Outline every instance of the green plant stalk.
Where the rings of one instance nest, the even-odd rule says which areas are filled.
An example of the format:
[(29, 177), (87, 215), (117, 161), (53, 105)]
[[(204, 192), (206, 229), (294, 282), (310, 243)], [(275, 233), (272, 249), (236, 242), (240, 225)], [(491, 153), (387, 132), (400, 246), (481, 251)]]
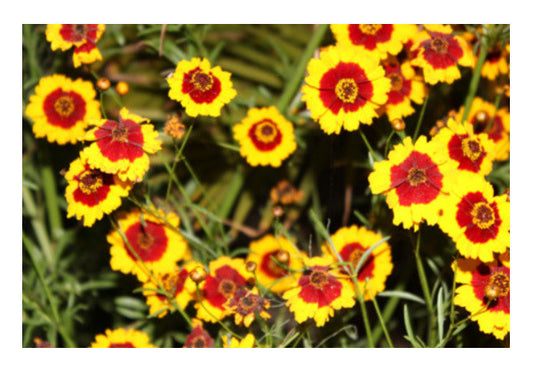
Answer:
[(54, 261), (52, 248), (51, 247), (50, 240), (44, 223), (38, 216), (36, 206), (33, 199), (31, 193), (27, 187), (23, 187), (23, 203), (26, 208), (26, 210), (30, 216), (32, 226), (42, 251), (49, 267), (54, 269), (53, 261)]
[(494, 104), (494, 114), (490, 119), (489, 124), (488, 124), (486, 129), (485, 132), (489, 131), (492, 127), (498, 110), (500, 105), (503, 93), (504, 92), (500, 93), (496, 96)]
[(436, 320), (430, 291), (426, 275), (424, 269), (419, 250), (420, 248), (420, 237), (421, 233), (419, 229), (417, 236), (417, 240), (415, 250), (415, 257), (416, 265), (421, 286), (423, 291), (424, 297), (429, 315), (430, 321), (428, 332), (428, 343), (431, 348), (435, 345), (434, 331), (436, 324)]
[[(386, 339), (387, 343), (390, 348), (394, 348), (394, 346), (392, 342), (385, 323), (380, 310), (378, 304), (374, 295), (372, 295), (372, 301), (382, 329)], [(368, 337), (373, 339), (373, 334), (370, 334), (372, 335)]]
[(63, 233), (63, 228), (61, 214), (57, 194), (57, 187), (50, 159), (48, 147), (43, 148), (44, 154), (45, 162), (42, 166), (41, 171), (41, 175), (43, 188), (43, 192), (49, 221), (52, 238), (56, 241)]
[(464, 122), (467, 118), (474, 98), (477, 92), (478, 87), (481, 75), (482, 67), (486, 59), (488, 52), (489, 46), (486, 37), (482, 36), (480, 44), (480, 48), (478, 56), (478, 60), (471, 80), (465, 101), (464, 106), (464, 110), (461, 122)]
[(29, 238), (28, 239), (24, 233), (22, 235), (24, 245), (29, 255), (36, 272), (38, 276), (38, 278), (42, 285), (46, 296), (50, 304), (51, 311), (52, 311), (53, 320), (56, 329), (61, 335), (64, 340), (66, 345), (71, 348), (75, 348), (76, 345), (67, 333), (63, 327), (60, 322), (59, 314), (57, 306), (53, 296), (41, 270), (37, 262), (32, 249), (30, 246), (35, 247)]
[[(177, 149), (171, 170), (171, 174), (175, 174), (175, 169), (179, 160), (181, 157), (184, 148), (187, 143), (188, 140), (191, 132), (194, 125), (194, 120), (191, 125), (189, 127), (186, 133), (182, 143), (178, 150), (177, 146), (175, 146), (175, 150)], [(165, 204), (167, 204), (170, 193), (172, 183), (172, 179), (169, 173), (169, 178), (168, 182), (166, 195), (165, 200)]]
[(417, 122), (413, 136), (413, 142), (416, 142), (416, 140), (418, 136), (422, 121), (425, 114), (426, 109), (428, 101), (429, 101), (429, 90), (428, 93), (425, 98), (424, 101), (423, 105), (420, 112)]
[(320, 24), (313, 34), (293, 71), (290, 75), (293, 78), (286, 84), (277, 104), (278, 110), (282, 113), (284, 113), (300, 85), (306, 70), (308, 63), (316, 49), (318, 48), (327, 30), (329, 29), (329, 25), (325, 24)]
[(29, 63), (30, 74), (32, 79), (38, 80), (42, 75), (39, 61), (37, 60), (36, 51), (37, 44), (39, 41), (39, 35), (32, 30), (33, 25), (29, 24), (23, 24), (23, 40), (26, 40), (25, 44)]
[(361, 129), (358, 130), (367, 148), (371, 154), (374, 160), (374, 161), (378, 161), (378, 157), (377, 157), (366, 136)]

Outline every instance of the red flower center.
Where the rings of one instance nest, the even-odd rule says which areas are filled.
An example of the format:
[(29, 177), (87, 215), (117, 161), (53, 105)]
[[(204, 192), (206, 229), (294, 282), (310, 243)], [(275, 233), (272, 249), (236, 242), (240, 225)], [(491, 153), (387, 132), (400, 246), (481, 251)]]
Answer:
[(462, 135), (455, 134), (448, 143), (448, 150), (451, 158), (459, 163), (458, 168), (462, 170), (467, 170), (473, 172), (477, 172), (479, 171), (484, 158), (486, 157), (486, 153), (484, 149), (477, 138), (470, 137), (466, 134)]
[(428, 40), (423, 41), (420, 45), (423, 52), (423, 56), (426, 62), (428, 62), (434, 69), (445, 69), (449, 67), (454, 66), (464, 53), (458, 42), (452, 35), (438, 32), (429, 32), (430, 36)]
[[(134, 251), (135, 251), (142, 261), (147, 262), (157, 261), (162, 257), (166, 250), (168, 245), (168, 238), (165, 232), (164, 226), (149, 221), (145, 221), (145, 227), (139, 221), (128, 228), (125, 233), (128, 241)], [(134, 254), (130, 252), (129, 248), (126, 245), (126, 250), (131, 258), (137, 260)]]
[(238, 273), (238, 271), (228, 265), (224, 265), (216, 270), (213, 275), (208, 275), (206, 279), (203, 292), (203, 296), (211, 305), (220, 309), (225, 309), (224, 305), (229, 299), (233, 297), (238, 288), (246, 286), (246, 281), (242, 275)]
[(98, 25), (94, 24), (63, 24), (59, 32), (62, 38), (68, 42), (77, 43), (84, 41), (88, 41), (95, 44), (98, 31)]
[(369, 35), (375, 35), (382, 27), (382, 25), (380, 24), (360, 24), (359, 27), (362, 32)]
[(465, 232), (466, 237), (472, 242), (477, 243), (484, 243), (497, 237), (502, 220), (500, 218), (496, 202), (491, 203), (487, 201), (481, 192), (469, 193), (463, 197), (459, 203), (456, 215), (456, 219), (460, 227), (466, 227)]
[(184, 347), (191, 348), (207, 348), (214, 347), (214, 340), (210, 336), (208, 332), (204, 330), (201, 326), (198, 326), (187, 336)]
[(234, 294), (236, 290), (236, 286), (234, 282), (230, 280), (226, 279), (222, 279), (224, 280), (221, 280), (218, 286), (218, 292), (222, 294), (225, 298), (231, 298)]
[[(263, 272), (267, 275), (273, 278), (280, 278), (287, 275), (289, 272), (285, 269), (279, 265), (279, 263), (275, 261), (272, 257), (276, 257), (280, 250), (275, 250), (264, 255), (262, 259), (260, 267)], [(288, 266), (290, 259), (290, 255), (289, 259), (286, 263)]]
[(282, 134), (275, 122), (269, 119), (264, 119), (260, 121), (253, 124), (248, 131), (248, 135), (257, 149), (264, 152), (271, 151), (278, 146), (281, 142), (282, 138)]
[(48, 121), (51, 125), (58, 126), (65, 129), (69, 129), (84, 118), (86, 113), (86, 105), (85, 101), (81, 95), (73, 91), (67, 92), (59, 88), (48, 94), (48, 96), (44, 99), (43, 106), (43, 111), (44, 111)]
[(471, 284), (474, 290), (474, 293), (477, 299), (488, 305), (488, 311), (502, 311), (507, 314), (510, 313), (510, 269), (502, 265), (494, 267), (483, 264), (480, 264), (473, 273)]
[(404, 80), (402, 76), (398, 73), (392, 73), (387, 76), (390, 78), (391, 82), (391, 90), (394, 91), (398, 91), (402, 89)]
[(135, 346), (130, 342), (125, 342), (123, 343), (111, 343), (109, 346), (109, 348), (135, 348)]
[(114, 184), (114, 179), (111, 174), (107, 174), (95, 169), (91, 169), (86, 165), (85, 169), (73, 178), (78, 181), (78, 185), (73, 194), (74, 200), (87, 206), (93, 207), (106, 199), (110, 190), (110, 186)]
[[(343, 260), (352, 263), (354, 269), (356, 268), (360, 260), (366, 249), (358, 242), (353, 242), (347, 244), (340, 249), (339, 253)], [(360, 268), (358, 275), (358, 280), (364, 280), (367, 278), (373, 278), (374, 262), (374, 257), (371, 253), (367, 258), (364, 263)], [(353, 273), (350, 268), (349, 274)]]
[(79, 187), (81, 191), (85, 194), (91, 194), (97, 191), (103, 184), (103, 175), (100, 171), (96, 170), (92, 170), (83, 175), (79, 180)]
[(445, 53), (447, 52), (448, 48), (448, 42), (445, 40), (441, 38), (438, 37), (432, 40), (431, 41), (430, 46), (435, 52), (440, 54)]
[(337, 279), (327, 273), (328, 267), (315, 266), (310, 268), (310, 273), (304, 275), (299, 279), (298, 284), (301, 288), (301, 289), (298, 295), (301, 299), (307, 303), (317, 303), (319, 308), (327, 306), (341, 295), (342, 285)]
[(413, 151), (402, 163), (391, 168), (391, 189), (395, 189), (398, 196), (400, 205), (405, 206), (409, 206), (413, 204), (427, 204), (436, 199), (439, 194), (442, 187), (442, 180), (443, 176), (440, 172), (437, 165), (433, 161), (429, 155), (415, 151)]
[(208, 104), (213, 102), (220, 94), (221, 90), (221, 83), (219, 79), (210, 72), (205, 72), (198, 67), (184, 74), (182, 88), (182, 92), (189, 95), (194, 102), (198, 104), (204, 103)]
[(143, 145), (144, 141), (141, 125), (129, 119), (124, 120), (120, 116), (119, 122), (108, 120), (99, 128), (95, 132), (95, 136), (98, 141), (97, 144), (103, 156), (109, 160), (114, 162), (125, 159), (131, 162), (144, 155)]
[[(173, 296), (175, 296), (183, 291), (185, 283), (189, 273), (185, 268), (181, 270), (177, 270), (171, 273), (164, 274), (161, 278), (161, 282), (163, 287), (167, 292)], [(157, 295), (161, 300), (165, 300), (167, 298), (162, 295)]]
[(389, 24), (350, 24), (348, 27), (348, 32), (349, 38), (353, 45), (359, 45), (369, 50), (374, 50), (377, 46), (378, 43), (383, 43), (388, 42), (391, 38), (393, 30), (393, 25)]
[(335, 93), (340, 100), (345, 103), (353, 103), (357, 97), (358, 89), (356, 84), (353, 79), (341, 79), (337, 84), (335, 88)]

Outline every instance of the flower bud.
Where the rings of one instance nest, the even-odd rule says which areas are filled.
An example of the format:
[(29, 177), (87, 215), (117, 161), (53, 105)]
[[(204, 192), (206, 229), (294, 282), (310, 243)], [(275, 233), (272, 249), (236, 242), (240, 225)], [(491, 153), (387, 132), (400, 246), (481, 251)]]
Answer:
[(101, 91), (105, 91), (109, 89), (111, 84), (109, 79), (105, 77), (102, 77), (98, 79), (96, 84), (99, 90), (100, 89)]
[(252, 261), (248, 261), (246, 264), (246, 270), (249, 272), (254, 272), (256, 270), (257, 266), (257, 264), (256, 263)]
[(119, 81), (116, 86), (115, 89), (119, 95), (123, 96), (129, 93), (129, 85), (124, 81)]
[(289, 253), (285, 250), (279, 250), (276, 254), (276, 259), (282, 264), (284, 264), (288, 262), (290, 258), (290, 257)]
[(401, 131), (405, 130), (405, 125), (406, 127), (404, 120), (400, 118), (397, 118), (393, 120), (392, 119), (391, 126), (395, 131)]
[(194, 269), (189, 273), (189, 276), (193, 282), (194, 281), (197, 285), (198, 284), (205, 280), (207, 276), (207, 274), (206, 270), (202, 267), (198, 267)]

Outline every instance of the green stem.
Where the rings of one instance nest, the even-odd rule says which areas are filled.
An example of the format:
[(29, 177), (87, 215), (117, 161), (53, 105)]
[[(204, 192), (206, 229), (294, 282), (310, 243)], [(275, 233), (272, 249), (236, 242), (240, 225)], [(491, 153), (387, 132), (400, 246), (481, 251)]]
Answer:
[(54, 268), (53, 261), (53, 251), (51, 246), (50, 241), (44, 222), (39, 218), (36, 206), (31, 193), (27, 187), (23, 187), (23, 204), (25, 208), (31, 219), (31, 223), (40, 247), (43, 253), (49, 267)]
[[(175, 170), (178, 162), (181, 157), (183, 151), (185, 146), (186, 145), (193, 127), (194, 125), (194, 120), (191, 125), (189, 127), (186, 133), (182, 143), (177, 152), (175, 155), (172, 167), (170, 171), (173, 174), (175, 174)], [(167, 204), (170, 193), (172, 182), (172, 178), (170, 174), (169, 173), (169, 178), (165, 200), (165, 204)], [(176, 145), (174, 149), (177, 149)]]
[(75, 348), (76, 345), (67, 333), (61, 324), (58, 310), (56, 302), (44, 277), (44, 275), (39, 266), (33, 250), (36, 248), (31, 240), (23, 233), (22, 237), (23, 239), (23, 243), (29, 255), (36, 272), (41, 283), (44, 289), (45, 294), (50, 304), (51, 312), (52, 310), (53, 321), (58, 332), (60, 333), (64, 340), (66, 345), (71, 348)]
[(362, 317), (364, 322), (365, 330), (367, 337), (367, 346), (371, 348), (375, 347), (370, 324), (363, 295), (360, 289), (358, 282), (357, 277), (351, 276), (353, 282), (356, 288), (357, 293), (356, 294), (361, 310)]
[(52, 168), (48, 147), (47, 146), (43, 149), (44, 159), (44, 163), (41, 169), (41, 176), (45, 201), (50, 227), (52, 238), (56, 240), (63, 234), (63, 228), (61, 214), (57, 194), (57, 187), (53, 169)]
[[(394, 348), (394, 346), (392, 342), (385, 323), (380, 310), (378, 304), (374, 295), (372, 295), (372, 301), (382, 329), (386, 339), (387, 343), (390, 348)], [(368, 337), (373, 340), (373, 333), (372, 335)]]
[(420, 247), (420, 238), (421, 234), (420, 229), (417, 235), (417, 240), (415, 250), (415, 257), (416, 265), (420, 282), (423, 292), (426, 304), (430, 319), (430, 322), (428, 331), (429, 331), (428, 335), (429, 339), (428, 343), (431, 348), (435, 345), (434, 332), (434, 328), (436, 323), (436, 319), (435, 315), (429, 287), (427, 279), (422, 262), (419, 251)]
[(416, 142), (416, 140), (418, 136), (422, 121), (425, 114), (426, 109), (429, 98), (429, 90), (428, 93), (425, 98), (424, 102), (419, 115), (414, 134), (413, 135), (413, 142)]
[(374, 160), (374, 161), (378, 161), (378, 158), (375, 153), (368, 140), (363, 132), (360, 127), (360, 129), (358, 130), (367, 148), (371, 154)]
[(480, 48), (477, 62), (469, 87), (467, 95), (465, 101), (464, 106), (464, 110), (461, 123), (467, 119), (472, 103), (477, 91), (481, 75), (481, 70), (487, 56), (489, 47), (488, 46), (488, 41), (485, 36), (481, 36), (480, 44)]
[(320, 24), (316, 29), (308, 43), (297, 64), (291, 74), (291, 80), (286, 84), (278, 102), (277, 107), (280, 112), (284, 113), (300, 85), (306, 70), (309, 61), (313, 54), (320, 44), (326, 32), (329, 28), (329, 25), (325, 24)]

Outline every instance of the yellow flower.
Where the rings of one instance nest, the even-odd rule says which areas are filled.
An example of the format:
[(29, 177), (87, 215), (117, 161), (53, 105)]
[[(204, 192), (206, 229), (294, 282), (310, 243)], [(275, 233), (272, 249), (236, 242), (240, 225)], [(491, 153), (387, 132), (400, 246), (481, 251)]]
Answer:
[(101, 118), (100, 103), (95, 99), (96, 93), (91, 82), (78, 79), (74, 81), (63, 75), (56, 74), (39, 79), (39, 83), (35, 88), (35, 94), (30, 97), (30, 101), (24, 113), (33, 121), (33, 132), (37, 138), (46, 137), (49, 142), (57, 142), (58, 144), (75, 143), (84, 139), (85, 131), (89, 120)]
[[(393, 268), (391, 256), (391, 247), (386, 241), (377, 246), (366, 259), (358, 272), (357, 279), (359, 288), (363, 291), (365, 300), (371, 300), (377, 294), (385, 290), (385, 283)], [(379, 234), (365, 228), (353, 225), (349, 227), (344, 227), (340, 229), (330, 237), (336, 250), (344, 262), (351, 262), (355, 269), (364, 252), (384, 238)], [(334, 261), (338, 261), (337, 255), (331, 246), (326, 242), (322, 247), (323, 253), (331, 256)], [(351, 266), (345, 266), (347, 274), (352, 275), (355, 273)]]
[(282, 236), (276, 237), (270, 233), (259, 239), (250, 243), (250, 253), (247, 258), (247, 260), (255, 263), (257, 267), (255, 271), (257, 281), (267, 289), (274, 293), (280, 294), (297, 282), (303, 267), (303, 259), (305, 254), (294, 247), (292, 243), (286, 238)]
[(86, 157), (82, 151), (79, 157), (71, 163), (69, 169), (64, 176), (68, 183), (66, 188), (65, 195), (68, 204), (67, 213), (67, 217), (75, 217), (79, 220), (83, 219), (84, 226), (89, 227), (93, 225), (96, 220), (100, 220), (105, 214), (109, 214), (120, 206), (122, 202), (121, 198), (127, 196), (134, 183), (127, 181), (122, 181), (118, 176), (101, 172), (100, 170), (91, 168), (88, 163)]
[(349, 131), (353, 131), (359, 128), (360, 123), (371, 125), (373, 118), (378, 116), (375, 110), (387, 101), (387, 95), (390, 90), (391, 84), (389, 79), (385, 77), (385, 71), (379, 64), (379, 60), (369, 53), (359, 52), (351, 47), (330, 47), (320, 52), (320, 59), (311, 59), (307, 67), (308, 73), (302, 91), (303, 95), (302, 99), (310, 110), (311, 118), (319, 122), (321, 129), (328, 134), (334, 133), (339, 134), (343, 128)]
[[(117, 230), (111, 231), (107, 236), (107, 240), (111, 245), (110, 251), (111, 257), (110, 264), (112, 269), (127, 274), (134, 274), (142, 282), (146, 282), (150, 276), (146, 269), (152, 272), (168, 272), (174, 269), (177, 262), (190, 257), (190, 252), (187, 244), (183, 237), (176, 231), (180, 222), (179, 217), (173, 213), (164, 214), (161, 210), (153, 211), (156, 215), (162, 215), (161, 219), (149, 213), (142, 212), (138, 209), (134, 209), (118, 219), (118, 226), (126, 237), (128, 245)], [(139, 256), (144, 266), (138, 259), (135, 255)]]
[(130, 113), (126, 108), (122, 108), (119, 113), (119, 121), (103, 119), (89, 122), (96, 127), (88, 132), (85, 139), (94, 142), (83, 150), (90, 165), (108, 173), (116, 174), (124, 180), (140, 181), (149, 168), (149, 154), (153, 154), (161, 149), (161, 140), (157, 139), (158, 133), (151, 124), (144, 124), (149, 120)]
[(393, 224), (398, 225), (403, 224), (404, 228), (408, 229), (412, 227), (417, 231), (421, 222), (425, 221), (431, 225), (436, 223), (443, 205), (446, 201), (453, 179), (448, 176), (452, 165), (438, 143), (432, 142), (428, 143), (426, 137), (421, 136), (413, 146), (411, 137), (406, 137), (402, 143), (398, 144), (390, 151), (387, 160), (374, 163), (374, 170), (369, 176), (369, 187), (373, 194), (385, 194), (388, 206), (393, 210), (394, 215)]
[(242, 121), (233, 127), (234, 138), (240, 143), (240, 153), (251, 166), (269, 166), (277, 167), (281, 166), (282, 161), (295, 151), (297, 147), (294, 135), (293, 124), (280, 114), (276, 107), (272, 106), (267, 108), (253, 108), (247, 111), (247, 115)]
[(450, 84), (461, 77), (458, 65), (469, 67), (473, 65), (473, 54), (470, 46), (462, 36), (452, 34), (452, 30), (451, 26), (437, 25), (425, 25), (425, 30), (421, 32), (415, 37), (413, 49), (418, 50), (416, 58), (412, 60), (413, 66), (417, 66), (423, 68), (424, 77), (425, 81), (432, 85), (442, 82)]
[(494, 335), (498, 339), (503, 340), (510, 330), (510, 267), (509, 250), (500, 255), (493, 261), (486, 263), (471, 259), (459, 259), (451, 265), (456, 273), (456, 281), (459, 285), (455, 290), (454, 304), (463, 307), (471, 314), (471, 319), (477, 322), (481, 331), (485, 333)]
[(95, 341), (91, 344), (90, 348), (157, 348), (152, 344), (150, 343), (150, 339), (146, 333), (132, 329), (119, 328), (115, 330), (107, 329), (104, 334), (95, 335)]
[(174, 73), (167, 81), (170, 87), (169, 94), (170, 98), (180, 102), (185, 108), (187, 115), (194, 117), (199, 115), (216, 117), (220, 116), (222, 107), (233, 99), (237, 94), (230, 79), (231, 74), (224, 71), (218, 66), (212, 68), (208, 59), (192, 58), (192, 60), (183, 60), (179, 62)]
[(265, 319), (271, 318), (270, 314), (266, 310), (270, 308), (270, 302), (263, 297), (259, 295), (257, 287), (253, 287), (250, 291), (243, 288), (238, 289), (233, 297), (226, 306), (234, 313), (235, 324), (238, 325), (244, 324), (245, 327), (249, 327), (254, 320), (256, 314)]
[(327, 256), (322, 257), (313, 257), (307, 261), (308, 268), (294, 286), (286, 291), (283, 296), (290, 311), (294, 313), (296, 322), (301, 323), (312, 317), (315, 322), (317, 327), (321, 327), (333, 316), (335, 311), (344, 308), (352, 308), (355, 304), (354, 297), (355, 293), (349, 279), (335, 271), (331, 271), (331, 267), (332, 259)]
[(74, 46), (73, 63), (76, 68), (84, 64), (89, 64), (102, 59), (102, 55), (96, 46), (96, 42), (100, 39), (105, 29), (105, 24), (47, 24), (46, 37), (51, 44), (52, 50), (60, 49), (64, 51), (69, 49)]
[(510, 204), (506, 201), (506, 197), (494, 197), (492, 185), (481, 177), (472, 177), (468, 183), (468, 187), (454, 188), (453, 195), (443, 207), (443, 214), (439, 221), (439, 226), (456, 244), (457, 251), (467, 258), (479, 259), (484, 262), (491, 262), (494, 258), (493, 253), (503, 253), (510, 244)]

